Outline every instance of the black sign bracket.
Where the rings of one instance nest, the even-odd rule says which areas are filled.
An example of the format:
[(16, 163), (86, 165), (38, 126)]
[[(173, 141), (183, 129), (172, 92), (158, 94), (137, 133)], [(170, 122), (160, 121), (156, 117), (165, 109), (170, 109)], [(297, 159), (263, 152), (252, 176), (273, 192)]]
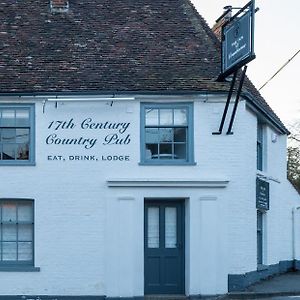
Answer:
[(246, 72), (247, 70), (247, 66), (245, 66), (242, 72), (242, 73), (238, 89), (234, 105), (230, 121), (228, 129), (227, 134), (233, 134), (232, 129), (232, 128), (236, 113), (238, 104), (242, 89), (245, 77)]
[[(230, 120), (228, 129), (226, 134), (229, 135), (233, 134), (232, 130), (233, 124), (235, 117), (239, 100), (241, 94), (244, 81), (247, 68), (247, 66), (245, 66), (242, 72), (236, 96), (232, 113)], [(224, 110), (219, 128), (220, 129), (216, 132), (211, 133), (214, 135), (218, 135), (222, 134), (223, 129), (225, 121), (228, 111), (234, 88), (234, 87), (236, 80), (237, 74), (239, 70), (236, 70), (234, 73), (227, 99)]]
[(233, 93), (234, 87), (235, 84), (238, 71), (237, 69), (234, 73), (231, 83), (229, 92), (227, 98), (227, 99), (224, 110), (221, 121), (218, 132), (214, 132), (211, 134), (215, 135), (219, 135), (222, 134), (223, 129), (225, 121), (229, 106), (231, 98)]

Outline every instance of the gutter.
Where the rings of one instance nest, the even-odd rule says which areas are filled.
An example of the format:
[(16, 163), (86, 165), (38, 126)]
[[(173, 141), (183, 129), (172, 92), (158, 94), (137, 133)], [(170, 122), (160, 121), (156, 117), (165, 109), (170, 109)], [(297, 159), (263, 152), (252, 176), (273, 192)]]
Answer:
[[(95, 91), (55, 91), (51, 92), (47, 91), (35, 92), (1, 92), (0, 97), (17, 97), (21, 98), (25, 97), (44, 98), (51, 98), (54, 102), (56, 97), (61, 99), (68, 96), (99, 96), (104, 95), (111, 100), (115, 100), (112, 98), (121, 98), (125, 95), (167, 95), (172, 96), (179, 95), (195, 95), (195, 96), (200, 94), (204, 95), (211, 94), (211, 95), (218, 94), (226, 95), (227, 91), (211, 91), (207, 90), (197, 91), (186, 90), (178, 91), (160, 91), (162, 90), (154, 91), (129, 91), (99, 91), (93, 90)], [(289, 135), (290, 133), (286, 127), (282, 124), (277, 121), (265, 108), (254, 100), (255, 98), (251, 93), (247, 91), (248, 92), (242, 92), (241, 96), (251, 103), (255, 108), (258, 111), (267, 119), (278, 129), (279, 129), (280, 133)]]

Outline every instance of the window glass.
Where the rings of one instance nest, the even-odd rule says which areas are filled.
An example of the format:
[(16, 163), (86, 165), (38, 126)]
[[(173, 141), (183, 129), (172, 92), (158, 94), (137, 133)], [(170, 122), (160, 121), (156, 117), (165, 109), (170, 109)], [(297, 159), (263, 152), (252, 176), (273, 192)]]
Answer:
[(145, 136), (146, 143), (157, 143), (155, 144), (159, 143), (159, 129), (157, 128), (146, 128), (146, 138)]
[(165, 210), (165, 248), (176, 248), (177, 240), (177, 216), (176, 207), (166, 207)]
[(17, 261), (17, 243), (15, 242), (2, 242), (2, 252), (3, 250), (2, 257), (2, 261)]
[(187, 125), (187, 110), (185, 109), (174, 109), (174, 125)]
[(32, 203), (24, 201), (18, 203), (18, 221), (25, 222), (23, 221), (32, 222), (33, 220), (33, 214), (32, 207)]
[(158, 109), (146, 109), (146, 122), (145, 122), (147, 126), (156, 125), (160, 124), (159, 123), (159, 120)]
[(174, 131), (174, 142), (186, 142), (186, 128), (175, 128)]
[(15, 111), (10, 109), (3, 109), (2, 111), (1, 122), (1, 126), (4, 127), (11, 127), (15, 126)]
[(15, 224), (3, 224), (2, 227), (2, 237), (3, 241), (16, 241), (17, 235), (17, 225)]
[(21, 261), (30, 261), (32, 259), (33, 255), (32, 250), (33, 252), (32, 242), (19, 242), (18, 245), (18, 260)]
[(16, 222), (16, 204), (13, 202), (3, 202), (2, 205), (2, 221), (5, 222)]
[(176, 158), (180, 159), (184, 159), (185, 158), (187, 154), (186, 149), (186, 145), (184, 144), (175, 144), (174, 147), (174, 151)]
[(30, 117), (29, 110), (27, 109), (17, 109), (16, 112), (16, 127), (20, 127), (29, 126), (30, 124)]
[(264, 140), (263, 142), (264, 137), (263, 132), (263, 125), (262, 123), (258, 121), (257, 126), (257, 169), (262, 171), (263, 169), (263, 155), (264, 153), (263, 144)]
[(159, 208), (157, 207), (149, 207), (147, 211), (148, 211), (148, 248), (159, 248)]
[(18, 237), (19, 241), (32, 241), (32, 233), (33, 235), (32, 225), (30, 224), (22, 224), (22, 226), (18, 226)]
[(4, 144), (7, 143), (12, 143), (16, 142), (16, 130), (14, 129), (10, 129), (4, 128), (6, 129), (2, 129), (1, 140)]
[(261, 211), (257, 211), (257, 264), (262, 264), (263, 262), (263, 214)]
[(173, 110), (171, 109), (160, 109), (160, 125), (173, 125)]
[(173, 141), (173, 129), (171, 128), (160, 128), (159, 131), (160, 143), (171, 142)]

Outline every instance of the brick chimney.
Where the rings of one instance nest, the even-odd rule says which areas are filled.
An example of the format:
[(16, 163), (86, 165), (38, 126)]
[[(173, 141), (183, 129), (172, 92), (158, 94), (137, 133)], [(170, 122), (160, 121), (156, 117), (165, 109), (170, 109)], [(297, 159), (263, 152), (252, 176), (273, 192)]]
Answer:
[(215, 34), (220, 41), (221, 39), (221, 32), (223, 24), (229, 20), (231, 18), (232, 14), (232, 8), (231, 6), (227, 6), (225, 7), (224, 8), (224, 13), (217, 19), (215, 24), (212, 28), (212, 30)]
[(69, 9), (69, 1), (67, 0), (50, 0), (50, 6), (51, 12), (59, 12), (59, 13), (63, 12), (67, 12)]

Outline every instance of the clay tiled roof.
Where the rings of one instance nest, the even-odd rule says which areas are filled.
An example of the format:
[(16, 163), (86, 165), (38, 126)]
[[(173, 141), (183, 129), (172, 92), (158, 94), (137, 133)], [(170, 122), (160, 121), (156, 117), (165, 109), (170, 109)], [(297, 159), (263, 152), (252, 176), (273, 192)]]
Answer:
[[(117, 91), (122, 92), (159, 92), (198, 91), (223, 92), (229, 89), (228, 83), (217, 82), (221, 64), (219, 43), (206, 23), (188, 0), (69, 0), (69, 11), (62, 13), (52, 13), (50, 7), (50, 0), (29, 0), (23, 1), (1, 0), (0, 12), (0, 93), (91, 92)], [(256, 99), (260, 105), (266, 108), (268, 113), (274, 117), (279, 126), (284, 126), (268, 106), (261, 96), (255, 95)]]

